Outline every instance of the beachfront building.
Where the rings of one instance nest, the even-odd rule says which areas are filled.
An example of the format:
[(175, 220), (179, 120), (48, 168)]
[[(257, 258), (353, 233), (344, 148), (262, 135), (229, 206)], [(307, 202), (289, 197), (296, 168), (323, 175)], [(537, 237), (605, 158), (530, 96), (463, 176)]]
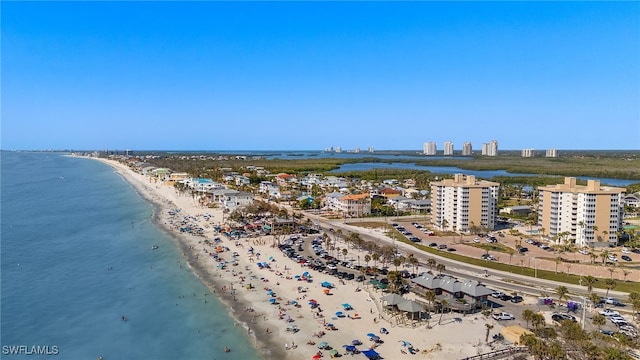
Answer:
[(618, 232), (622, 230), (622, 222), (624, 215), (623, 201), (625, 193), (625, 188), (601, 186), (599, 180), (588, 180), (586, 185), (577, 185), (576, 178), (566, 176), (563, 184), (538, 187), (538, 226), (545, 229), (547, 234), (557, 242), (568, 241), (574, 238), (577, 246), (601, 247), (617, 244)]
[(215, 203), (219, 204), (223, 208), (232, 211), (243, 207), (252, 204), (254, 200), (253, 194), (236, 190), (230, 189), (215, 189), (208, 192), (210, 198), (209, 201)]
[(437, 147), (436, 143), (434, 142), (425, 142), (423, 145), (423, 154), (426, 155), (436, 155)]
[(465, 156), (471, 156), (472, 154), (472, 146), (471, 142), (465, 142), (463, 145), (462, 151), (462, 155)]
[(191, 189), (198, 192), (207, 192), (211, 190), (218, 189), (225, 189), (224, 185), (213, 181), (212, 179), (204, 178), (187, 178), (179, 182), (184, 184)]
[(340, 197), (337, 201), (337, 210), (345, 217), (361, 217), (367, 215), (371, 213), (371, 199), (369, 193), (364, 193), (362, 194), (353, 194)]
[(450, 230), (462, 232), (469, 232), (472, 227), (478, 227), (493, 230), (495, 226), (497, 217), (497, 207), (499, 188), (499, 183), (482, 180), (476, 180), (475, 176), (471, 175), (455, 174), (453, 179), (446, 179), (431, 183), (431, 223), (441, 230)]
[(495, 140), (493, 140), (488, 143), (483, 143), (482, 146), (482, 155), (485, 156), (497, 156), (498, 154), (498, 142)]
[(545, 153), (545, 156), (548, 157), (554, 157), (554, 158), (558, 156), (557, 152), (558, 151), (554, 148), (550, 149), (547, 149)]
[(455, 310), (464, 311), (469, 311), (481, 307), (487, 303), (488, 297), (493, 291), (489, 289), (483, 284), (474, 280), (460, 280), (454, 277), (443, 275), (432, 275), (428, 273), (424, 273), (419, 276), (411, 280), (413, 292), (423, 295), (427, 291), (433, 291), (436, 295), (436, 299), (441, 300), (447, 300), (448, 306)]

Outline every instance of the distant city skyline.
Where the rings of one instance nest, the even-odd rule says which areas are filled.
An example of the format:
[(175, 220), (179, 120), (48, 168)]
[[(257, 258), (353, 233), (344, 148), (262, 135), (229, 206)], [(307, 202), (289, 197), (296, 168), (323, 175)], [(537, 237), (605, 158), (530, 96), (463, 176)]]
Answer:
[(2, 40), (1, 149), (258, 150), (322, 150), (328, 147), (392, 150), (422, 150), (423, 143), (433, 141), (440, 149), (449, 140), (458, 154), (468, 142), (476, 155), (492, 139), (498, 139), (501, 150), (534, 149), (542, 154), (547, 150), (640, 150), (640, 13), (636, 2), (156, 2), (3, 2), (0, 23)]

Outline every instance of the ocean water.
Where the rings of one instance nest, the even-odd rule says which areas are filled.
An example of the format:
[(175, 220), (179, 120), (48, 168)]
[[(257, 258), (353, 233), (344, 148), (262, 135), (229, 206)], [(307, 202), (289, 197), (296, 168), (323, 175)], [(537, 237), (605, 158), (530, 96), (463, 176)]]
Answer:
[[(153, 208), (127, 183), (108, 166), (93, 160), (67, 157), (53, 153), (1, 152), (1, 223), (0, 244), (1, 296), (0, 359), (97, 359), (100, 355), (105, 360), (122, 359), (261, 359), (244, 328), (235, 324), (228, 311), (186, 266), (172, 239), (152, 222)], [(36, 356), (24, 354), (39, 345), (41, 350), (58, 356)], [(21, 355), (11, 354), (12, 346), (26, 346)], [(233, 352), (223, 353), (224, 346), (230, 346)], [(152, 251), (153, 244), (160, 248)]]

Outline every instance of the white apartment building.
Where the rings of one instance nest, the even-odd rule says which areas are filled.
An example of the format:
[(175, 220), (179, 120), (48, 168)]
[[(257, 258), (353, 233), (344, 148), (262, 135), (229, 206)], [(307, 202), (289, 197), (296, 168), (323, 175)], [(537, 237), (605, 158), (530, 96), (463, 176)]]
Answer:
[(373, 153), (374, 151), (374, 146), (369, 146), (368, 151), (369, 153)]
[(498, 152), (498, 142), (495, 140), (493, 140), (488, 143), (483, 143), (482, 146), (482, 155), (487, 156), (497, 156)]
[(521, 152), (521, 156), (524, 157), (534, 157), (535, 155), (535, 150), (530, 148), (528, 149), (522, 149)]
[(557, 157), (557, 150), (554, 148), (550, 149), (547, 149), (545, 153), (545, 157)]
[(581, 246), (599, 247), (617, 243), (618, 233), (622, 229), (623, 211), (624, 188), (601, 186), (599, 180), (588, 180), (586, 186), (576, 184), (576, 179), (572, 177), (566, 177), (563, 184), (539, 187), (538, 224), (551, 238), (555, 238), (558, 243), (562, 241), (575, 239), (576, 245)]
[(453, 179), (446, 179), (436, 182), (431, 182), (431, 191), (432, 217), (431, 222), (441, 230), (452, 230), (462, 232), (469, 232), (472, 226), (493, 230), (495, 226), (498, 212), (497, 205), (500, 184), (495, 182), (479, 181), (472, 175), (455, 174)]
[(446, 141), (444, 144), (444, 155), (453, 155), (453, 142), (449, 141)]
[(436, 143), (434, 142), (425, 142), (423, 145), (423, 154), (426, 155), (436, 155), (437, 147)]
[(462, 155), (464, 156), (468, 156), (472, 155), (472, 146), (471, 142), (465, 142), (463, 145), (462, 151)]

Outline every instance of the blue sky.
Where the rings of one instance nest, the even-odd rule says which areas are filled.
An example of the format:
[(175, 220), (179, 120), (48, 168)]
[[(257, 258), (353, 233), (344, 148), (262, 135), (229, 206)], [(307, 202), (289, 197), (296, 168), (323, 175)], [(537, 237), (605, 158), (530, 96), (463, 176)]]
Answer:
[(188, 2), (2, 2), (1, 15), (2, 45), (1, 149), (65, 149), (286, 150), (322, 149), (332, 146), (386, 149), (421, 149), (424, 142), (435, 141), (441, 151), (444, 141), (452, 140), (457, 151), (466, 140), (479, 150), (482, 144), (496, 138), (501, 149), (640, 149), (640, 2), (398, 2)]

